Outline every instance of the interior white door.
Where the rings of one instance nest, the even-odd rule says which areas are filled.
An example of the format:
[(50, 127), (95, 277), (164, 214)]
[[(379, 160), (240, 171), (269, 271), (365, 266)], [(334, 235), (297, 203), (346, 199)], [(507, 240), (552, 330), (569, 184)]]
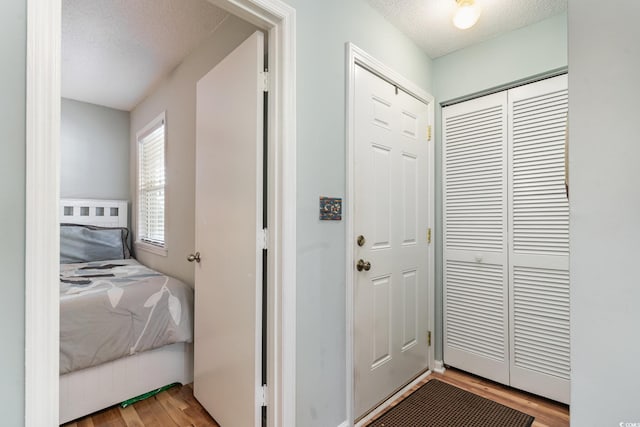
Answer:
[(257, 31), (197, 83), (196, 164), (196, 247), (202, 259), (195, 267), (194, 395), (222, 427), (238, 427), (259, 426), (261, 417), (257, 393), (261, 386), (262, 292), (262, 249), (258, 237), (262, 230), (263, 200), (263, 93), (261, 79), (263, 70), (264, 44), (262, 33)]
[(502, 92), (443, 108), (443, 150), (444, 278), (444, 362), (448, 364), (505, 384), (509, 384), (508, 307), (507, 188), (507, 93)]
[(411, 96), (363, 68), (356, 66), (354, 115), (355, 155), (354, 232), (364, 237), (364, 241), (354, 243), (356, 261), (361, 260), (362, 270), (356, 273), (354, 301), (355, 416), (362, 416), (428, 368), (428, 256), (427, 232), (430, 221), (428, 209), (429, 195), (429, 156), (427, 129), (430, 120), (428, 105)]
[(563, 75), (509, 90), (509, 212), (510, 281), (511, 386), (567, 403), (570, 397), (569, 211), (569, 205), (564, 186), (565, 160), (564, 156), (568, 105), (568, 76)]

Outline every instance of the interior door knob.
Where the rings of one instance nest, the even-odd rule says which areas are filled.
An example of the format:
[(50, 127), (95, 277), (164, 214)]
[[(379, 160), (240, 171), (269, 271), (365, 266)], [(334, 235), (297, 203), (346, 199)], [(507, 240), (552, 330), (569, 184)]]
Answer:
[(356, 267), (358, 271), (369, 271), (371, 268), (371, 263), (367, 261), (361, 259), (357, 261)]
[(194, 261), (199, 263), (201, 259), (200, 257), (200, 253), (198, 252), (194, 253), (196, 254), (190, 254), (187, 258), (188, 261), (190, 262), (194, 262)]

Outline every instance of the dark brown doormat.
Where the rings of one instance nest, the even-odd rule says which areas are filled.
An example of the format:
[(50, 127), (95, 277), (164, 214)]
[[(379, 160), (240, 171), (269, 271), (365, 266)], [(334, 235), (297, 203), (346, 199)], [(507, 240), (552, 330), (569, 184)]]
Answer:
[(383, 415), (368, 425), (370, 427), (530, 427), (534, 420), (534, 417), (440, 381), (432, 379)]

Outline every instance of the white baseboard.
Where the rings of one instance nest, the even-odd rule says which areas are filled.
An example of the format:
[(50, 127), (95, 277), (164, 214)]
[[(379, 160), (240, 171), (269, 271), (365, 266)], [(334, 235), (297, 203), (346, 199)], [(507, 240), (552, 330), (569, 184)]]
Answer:
[(444, 362), (440, 360), (436, 360), (435, 363), (434, 372), (440, 374), (445, 374), (443, 373), (447, 370), (446, 369), (444, 366)]
[(430, 370), (428, 370), (422, 374), (392, 396), (355, 424), (355, 427), (360, 427), (364, 426), (373, 419), (378, 416), (381, 412), (385, 411), (388, 407), (409, 390), (422, 381), (429, 375), (433, 372)]
[(340, 427), (349, 427), (349, 425), (348, 420), (343, 421), (340, 425), (337, 426)]

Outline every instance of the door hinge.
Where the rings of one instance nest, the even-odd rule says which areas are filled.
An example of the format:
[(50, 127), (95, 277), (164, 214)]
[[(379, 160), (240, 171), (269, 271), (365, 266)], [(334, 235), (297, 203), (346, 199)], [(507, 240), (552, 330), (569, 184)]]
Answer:
[(259, 248), (264, 250), (268, 249), (269, 236), (268, 229), (264, 228), (258, 234), (258, 246)]
[(265, 70), (260, 74), (262, 74), (263, 84), (263, 91), (265, 92), (269, 92), (270, 87), (269, 72)]
[(428, 331), (427, 334), (427, 345), (430, 346), (431, 346), (431, 335), (432, 337), (431, 331)]
[(432, 126), (430, 125), (428, 125), (427, 130), (427, 140), (430, 141), (431, 141), (432, 130)]
[(428, 228), (427, 233), (427, 243), (430, 244), (432, 239), (432, 232), (431, 228)]
[(259, 407), (266, 407), (268, 402), (267, 403), (268, 392), (267, 387), (266, 385), (262, 385), (258, 390), (258, 402), (257, 402)]

